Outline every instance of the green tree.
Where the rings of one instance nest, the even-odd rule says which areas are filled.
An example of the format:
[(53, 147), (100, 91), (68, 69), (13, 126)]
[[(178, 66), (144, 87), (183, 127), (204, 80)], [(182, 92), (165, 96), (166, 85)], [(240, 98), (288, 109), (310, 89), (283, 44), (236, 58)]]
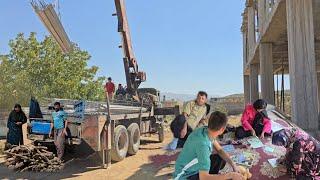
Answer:
[(17, 37), (9, 42), (10, 50), (9, 54), (4, 55), (0, 55), (0, 108), (10, 108), (16, 101), (26, 106), (31, 96), (34, 96), (39, 99), (44, 98), (60, 98), (75, 99), (98, 100), (103, 100), (104, 96), (103, 83), (106, 77), (96, 77), (96, 74), (99, 68), (96, 66), (89, 67), (87, 63), (89, 62), (90, 56), (88, 52), (81, 50), (78, 46), (74, 44), (74, 49), (72, 52), (65, 54), (61, 52), (56, 42), (50, 37), (46, 37), (43, 41), (37, 41), (35, 33), (31, 33), (28, 38), (25, 38), (23, 34), (18, 34)]

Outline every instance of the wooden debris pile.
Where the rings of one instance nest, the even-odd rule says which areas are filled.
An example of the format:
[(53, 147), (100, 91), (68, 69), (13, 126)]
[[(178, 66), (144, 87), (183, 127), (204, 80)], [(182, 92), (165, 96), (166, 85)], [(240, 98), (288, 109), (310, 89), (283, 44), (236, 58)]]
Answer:
[(26, 145), (23, 145), (19, 146), (15, 146), (11, 149), (4, 151), (7, 156), (5, 164), (9, 169), (11, 169), (22, 172), (29, 170), (33, 171), (46, 172), (54, 172), (62, 169), (64, 165), (63, 165), (62, 161), (57, 158), (52, 152), (47, 151), (47, 147), (41, 146)]

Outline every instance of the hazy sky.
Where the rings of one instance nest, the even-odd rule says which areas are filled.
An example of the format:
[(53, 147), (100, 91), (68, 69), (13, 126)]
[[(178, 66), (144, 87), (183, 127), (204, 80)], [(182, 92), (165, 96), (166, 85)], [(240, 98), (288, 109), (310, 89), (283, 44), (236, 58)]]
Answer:
[[(205, 90), (211, 95), (224, 95), (243, 92), (242, 71), (242, 39), (240, 30), (241, 22), (241, 13), (244, 7), (244, 2), (240, 0), (225, 1), (209, 0), (159, 0), (155, 1), (147, 0), (126, 0), (127, 13), (130, 27), (134, 50), (140, 69), (147, 73), (147, 81), (142, 86), (147, 87), (155, 87), (164, 92), (168, 92), (192, 94), (200, 90)], [(115, 12), (114, 0), (92, 0), (88, 1), (60, 0), (60, 11), (63, 25), (71, 40), (79, 45), (81, 49), (88, 51), (92, 55), (89, 65), (96, 65), (100, 67), (99, 75), (112, 76), (116, 83), (125, 83), (124, 71), (122, 61), (122, 51), (118, 47), (121, 41), (120, 37), (117, 31), (117, 18), (110, 15)], [(17, 33), (22, 32), (28, 36), (30, 32), (37, 32), (38, 38), (42, 39), (48, 32), (38, 18), (27, 0), (1, 0), (0, 7), (0, 53), (8, 53), (8, 40), (15, 38)]]

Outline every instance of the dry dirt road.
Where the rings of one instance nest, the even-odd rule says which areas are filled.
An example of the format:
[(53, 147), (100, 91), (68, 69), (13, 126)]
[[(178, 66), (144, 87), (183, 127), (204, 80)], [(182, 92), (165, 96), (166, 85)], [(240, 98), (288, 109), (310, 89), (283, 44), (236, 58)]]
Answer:
[[(170, 179), (173, 171), (174, 163), (170, 159), (176, 159), (172, 156), (166, 156), (167, 152), (161, 149), (171, 140), (171, 132), (165, 132), (165, 139), (163, 143), (156, 143), (157, 137), (143, 137), (139, 151), (136, 155), (127, 157), (125, 160), (117, 163), (113, 163), (109, 169), (101, 169), (98, 164), (95, 157), (82, 153), (76, 154), (77, 157), (67, 163), (61, 172), (53, 173), (38, 173), (32, 172), (16, 173), (8, 169), (2, 165), (0, 167), (0, 179), (81, 179), (85, 180), (89, 179), (100, 180), (100, 179), (115, 180), (131, 179), (132, 180), (166, 179)], [(158, 163), (153, 160), (156, 159), (166, 159), (164, 164)]]
[[(0, 165), (0, 179), (73, 179), (81, 179), (86, 180), (91, 179), (98, 180), (102, 179), (111, 180), (121, 180), (125, 179), (134, 180), (167, 179), (171, 179), (171, 174), (173, 173), (175, 160), (177, 156), (177, 152), (169, 153), (162, 149), (172, 138), (172, 134), (167, 129), (163, 143), (157, 143), (157, 136), (149, 137), (142, 137), (140, 149), (136, 155), (127, 157), (122, 161), (117, 163), (113, 163), (109, 169), (101, 169), (99, 164), (95, 157), (87, 155), (89, 153), (82, 151), (87, 147), (79, 147), (77, 151), (72, 155), (74, 159), (67, 162), (65, 167), (61, 172), (53, 173), (37, 173), (33, 172), (17, 173), (8, 169), (2, 165)], [(240, 116), (229, 116), (229, 123), (236, 126), (240, 124)], [(5, 159), (0, 157), (0, 163)], [(0, 142), (0, 149), (1, 147), (1, 140)]]

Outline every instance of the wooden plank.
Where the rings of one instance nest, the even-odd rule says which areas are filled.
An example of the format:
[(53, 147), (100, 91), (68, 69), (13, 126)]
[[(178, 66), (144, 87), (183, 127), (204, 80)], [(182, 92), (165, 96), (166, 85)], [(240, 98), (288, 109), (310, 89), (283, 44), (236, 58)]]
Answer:
[(47, 18), (50, 22), (52, 26), (52, 27), (55, 31), (57, 33), (58, 37), (62, 42), (64, 47), (67, 51), (65, 52), (69, 52), (70, 50), (70, 42), (66, 34), (62, 25), (55, 12), (53, 9), (52, 5), (48, 5), (43, 11), (45, 14)]
[(292, 106), (292, 116), (293, 122), (297, 124), (297, 125), (310, 133), (312, 133), (318, 130), (318, 90), (316, 73), (315, 54), (314, 29), (313, 20), (313, 15), (312, 0), (291, 0), (286, 2), (287, 14), (288, 48), (289, 58), (290, 80), (290, 86)]
[(22, 125), (23, 140), (24, 145), (27, 145), (32, 143), (32, 142), (29, 138), (28, 140), (27, 133), (28, 135), (27, 123), (26, 123)]
[(71, 43), (67, 34), (65, 31), (65, 30), (52, 5), (50, 4), (44, 11), (50, 12), (47, 14), (50, 14), (48, 18), (53, 21), (56, 32), (58, 32), (59, 36), (61, 39), (63, 43), (65, 48), (66, 48), (68, 52), (71, 50)]
[(31, 4), (34, 10), (38, 16), (41, 21), (47, 29), (49, 32), (51, 34), (58, 44), (62, 51), (64, 51), (66, 50), (62, 42), (60, 38), (59, 40), (57, 33), (53, 28), (50, 21), (49, 20), (42, 9), (39, 4), (33, 1), (31, 1)]
[(259, 95), (258, 78), (258, 72), (259, 68), (257, 64), (251, 64), (250, 67), (250, 77), (249, 75), (250, 79), (250, 102), (252, 103), (258, 99), (259, 99)]
[(44, 12), (39, 10), (36, 11), (36, 12), (38, 15), (40, 19), (43, 23), (47, 29), (56, 41), (63, 52), (65, 52), (67, 50), (63, 44), (63, 43), (58, 34), (53, 27), (51, 23)]
[(272, 48), (272, 44), (270, 43), (261, 43), (260, 46), (260, 64), (261, 90), (261, 94), (262, 98), (266, 100), (269, 104), (275, 104), (274, 101), (274, 84), (273, 67)]

